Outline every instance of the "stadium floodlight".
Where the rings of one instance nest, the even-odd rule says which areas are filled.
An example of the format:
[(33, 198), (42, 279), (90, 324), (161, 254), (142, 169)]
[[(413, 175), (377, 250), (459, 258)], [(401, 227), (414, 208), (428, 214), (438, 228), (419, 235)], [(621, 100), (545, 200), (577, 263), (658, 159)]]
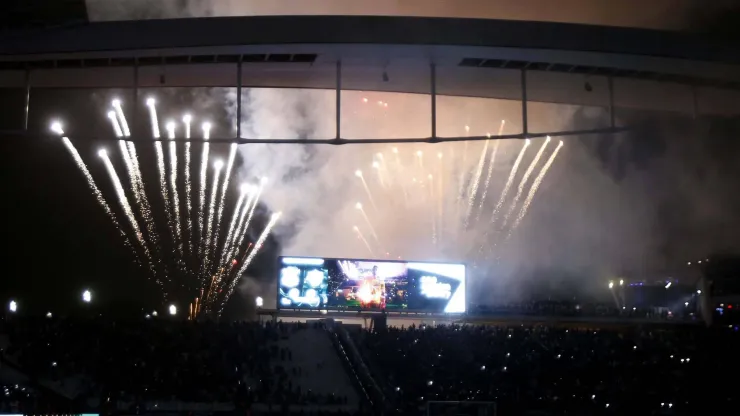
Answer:
[(177, 307), (173, 304), (169, 306), (169, 314), (175, 316), (177, 312)]
[(612, 289), (614, 285), (614, 284), (611, 280), (608, 285), (609, 289)]
[(50, 312), (47, 312), (46, 317), (48, 318), (52, 318), (53, 314), (52, 316), (52, 312), (48, 311)]
[(11, 300), (9, 303), (9, 304), (8, 308), (11, 313), (13, 313), (17, 312), (17, 303), (15, 300)]
[(624, 284), (624, 280), (622, 279), (620, 279), (619, 284), (621, 286), (625, 285)]
[(82, 298), (83, 302), (88, 303), (90, 303), (92, 299), (92, 295), (90, 291), (88, 290), (84, 290), (82, 294)]
[(155, 317), (159, 316), (158, 315), (158, 313), (155, 309), (155, 311), (153, 311), (151, 315)]
[(255, 300), (256, 306), (259, 308), (263, 307), (263, 298), (259, 296), (257, 296)]

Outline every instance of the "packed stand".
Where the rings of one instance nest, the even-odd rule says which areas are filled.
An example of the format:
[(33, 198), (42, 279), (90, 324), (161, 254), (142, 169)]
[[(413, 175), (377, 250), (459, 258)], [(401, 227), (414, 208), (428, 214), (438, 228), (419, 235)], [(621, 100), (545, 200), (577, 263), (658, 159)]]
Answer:
[(294, 384), (295, 376), (309, 370), (291, 363), (293, 353), (281, 345), (281, 341), (306, 324), (283, 324), (179, 322), (152, 319), (141, 322), (112, 322), (101, 320), (68, 320), (23, 318), (6, 321), (3, 329), (10, 343), (3, 353), (3, 359), (17, 366), (32, 378), (43, 382), (87, 405), (88, 409), (105, 410), (156, 410), (183, 409), (183, 403), (219, 404), (218, 409), (237, 409), (260, 405), (268, 409), (285, 405), (330, 405), (347, 403), (345, 397), (318, 393)]
[(426, 401), (466, 401), (495, 402), (500, 414), (695, 414), (716, 405), (718, 409), (733, 409), (737, 402), (729, 385), (718, 379), (721, 374), (735, 374), (738, 368), (737, 349), (740, 337), (734, 330), (695, 328), (615, 331), (542, 327), (502, 327), (460, 326), (412, 327), (405, 329), (390, 328), (380, 333), (362, 332), (358, 338), (367, 361), (377, 379), (383, 380), (388, 391), (395, 392), (394, 407), (403, 414), (425, 414)]

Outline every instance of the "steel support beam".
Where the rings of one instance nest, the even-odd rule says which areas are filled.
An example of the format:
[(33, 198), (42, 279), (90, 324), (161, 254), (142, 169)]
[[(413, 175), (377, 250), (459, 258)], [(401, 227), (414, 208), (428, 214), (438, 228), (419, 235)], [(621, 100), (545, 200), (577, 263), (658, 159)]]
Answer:
[(609, 104), (610, 125), (611, 129), (616, 127), (616, 116), (615, 111), (616, 111), (614, 103), (614, 94), (613, 77), (609, 76), (607, 79), (608, 84)]
[[(614, 128), (605, 128), (577, 130), (523, 133), (509, 134), (498, 136), (475, 136), (441, 137), (434, 138), (430, 137), (399, 138), (389, 139), (378, 138), (368, 139), (302, 139), (288, 138), (284, 139), (242, 138), (209, 138), (208, 143), (234, 143), (247, 145), (251, 143), (276, 144), (327, 144), (342, 145), (346, 144), (411, 143), (431, 143), (477, 141), (504, 139), (517, 139), (555, 137), (564, 137), (581, 135), (622, 133), (631, 129), (624, 127), (616, 127)], [(23, 130), (1, 130), (0, 136), (8, 139), (19, 138), (42, 138), (47, 139), (57, 137), (49, 134), (30, 133)], [(138, 142), (167, 141), (166, 136), (155, 139), (148, 137), (130, 137), (125, 140)], [(101, 140), (101, 137), (77, 136), (69, 139), (81, 141)], [(178, 142), (205, 142), (204, 138), (178, 138)], [(120, 139), (111, 137), (104, 139), (112, 143)]]
[(30, 101), (31, 79), (31, 71), (27, 69), (25, 72), (25, 99), (24, 126), (23, 130), (27, 131), (28, 129), (29, 114), (30, 108)]
[(139, 70), (138, 59), (134, 61), (133, 72), (133, 87), (132, 91), (133, 99), (133, 105), (132, 128), (135, 129), (138, 124), (138, 120), (139, 96), (138, 92), (139, 80)]
[(336, 136), (335, 138), (338, 142), (341, 138), (341, 86), (342, 74), (341, 70), (342, 68), (341, 64), (341, 60), (337, 60), (336, 67), (336, 109), (335, 113), (336, 117)]
[(237, 65), (237, 101), (236, 124), (236, 138), (239, 139), (241, 138), (241, 124), (242, 102), (242, 71), (243, 65), (242, 58), (240, 55)]
[(431, 136), (432, 140), (437, 140), (436, 119), (436, 67), (435, 63), (431, 63), (430, 67), (431, 91)]
[(525, 138), (528, 137), (528, 112), (527, 89), (527, 73), (526, 69), (521, 69), (521, 89), (522, 111), (522, 132)]

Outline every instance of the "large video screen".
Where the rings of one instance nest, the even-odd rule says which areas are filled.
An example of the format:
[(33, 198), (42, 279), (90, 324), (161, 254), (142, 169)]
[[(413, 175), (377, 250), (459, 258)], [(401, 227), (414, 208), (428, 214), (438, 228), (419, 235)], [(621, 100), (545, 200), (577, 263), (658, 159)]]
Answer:
[(307, 257), (281, 257), (278, 280), (278, 308), (322, 309), (326, 308), (398, 311), (422, 311), (444, 313), (464, 313), (466, 309), (466, 267), (462, 264), (344, 259), (330, 259)]

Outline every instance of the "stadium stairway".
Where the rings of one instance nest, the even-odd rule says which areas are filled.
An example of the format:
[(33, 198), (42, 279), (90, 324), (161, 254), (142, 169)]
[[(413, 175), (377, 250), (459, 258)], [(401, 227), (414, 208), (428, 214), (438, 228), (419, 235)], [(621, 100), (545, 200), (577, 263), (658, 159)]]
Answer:
[(278, 346), (287, 350), (291, 360), (290, 365), (300, 368), (300, 373), (294, 377), (294, 381), (303, 392), (319, 395), (333, 395), (341, 399), (343, 404), (337, 407), (348, 409), (358, 409), (360, 398), (349, 375), (343, 365), (330, 338), (331, 334), (321, 325), (309, 325), (294, 329), (290, 336), (284, 337), (278, 342)]

